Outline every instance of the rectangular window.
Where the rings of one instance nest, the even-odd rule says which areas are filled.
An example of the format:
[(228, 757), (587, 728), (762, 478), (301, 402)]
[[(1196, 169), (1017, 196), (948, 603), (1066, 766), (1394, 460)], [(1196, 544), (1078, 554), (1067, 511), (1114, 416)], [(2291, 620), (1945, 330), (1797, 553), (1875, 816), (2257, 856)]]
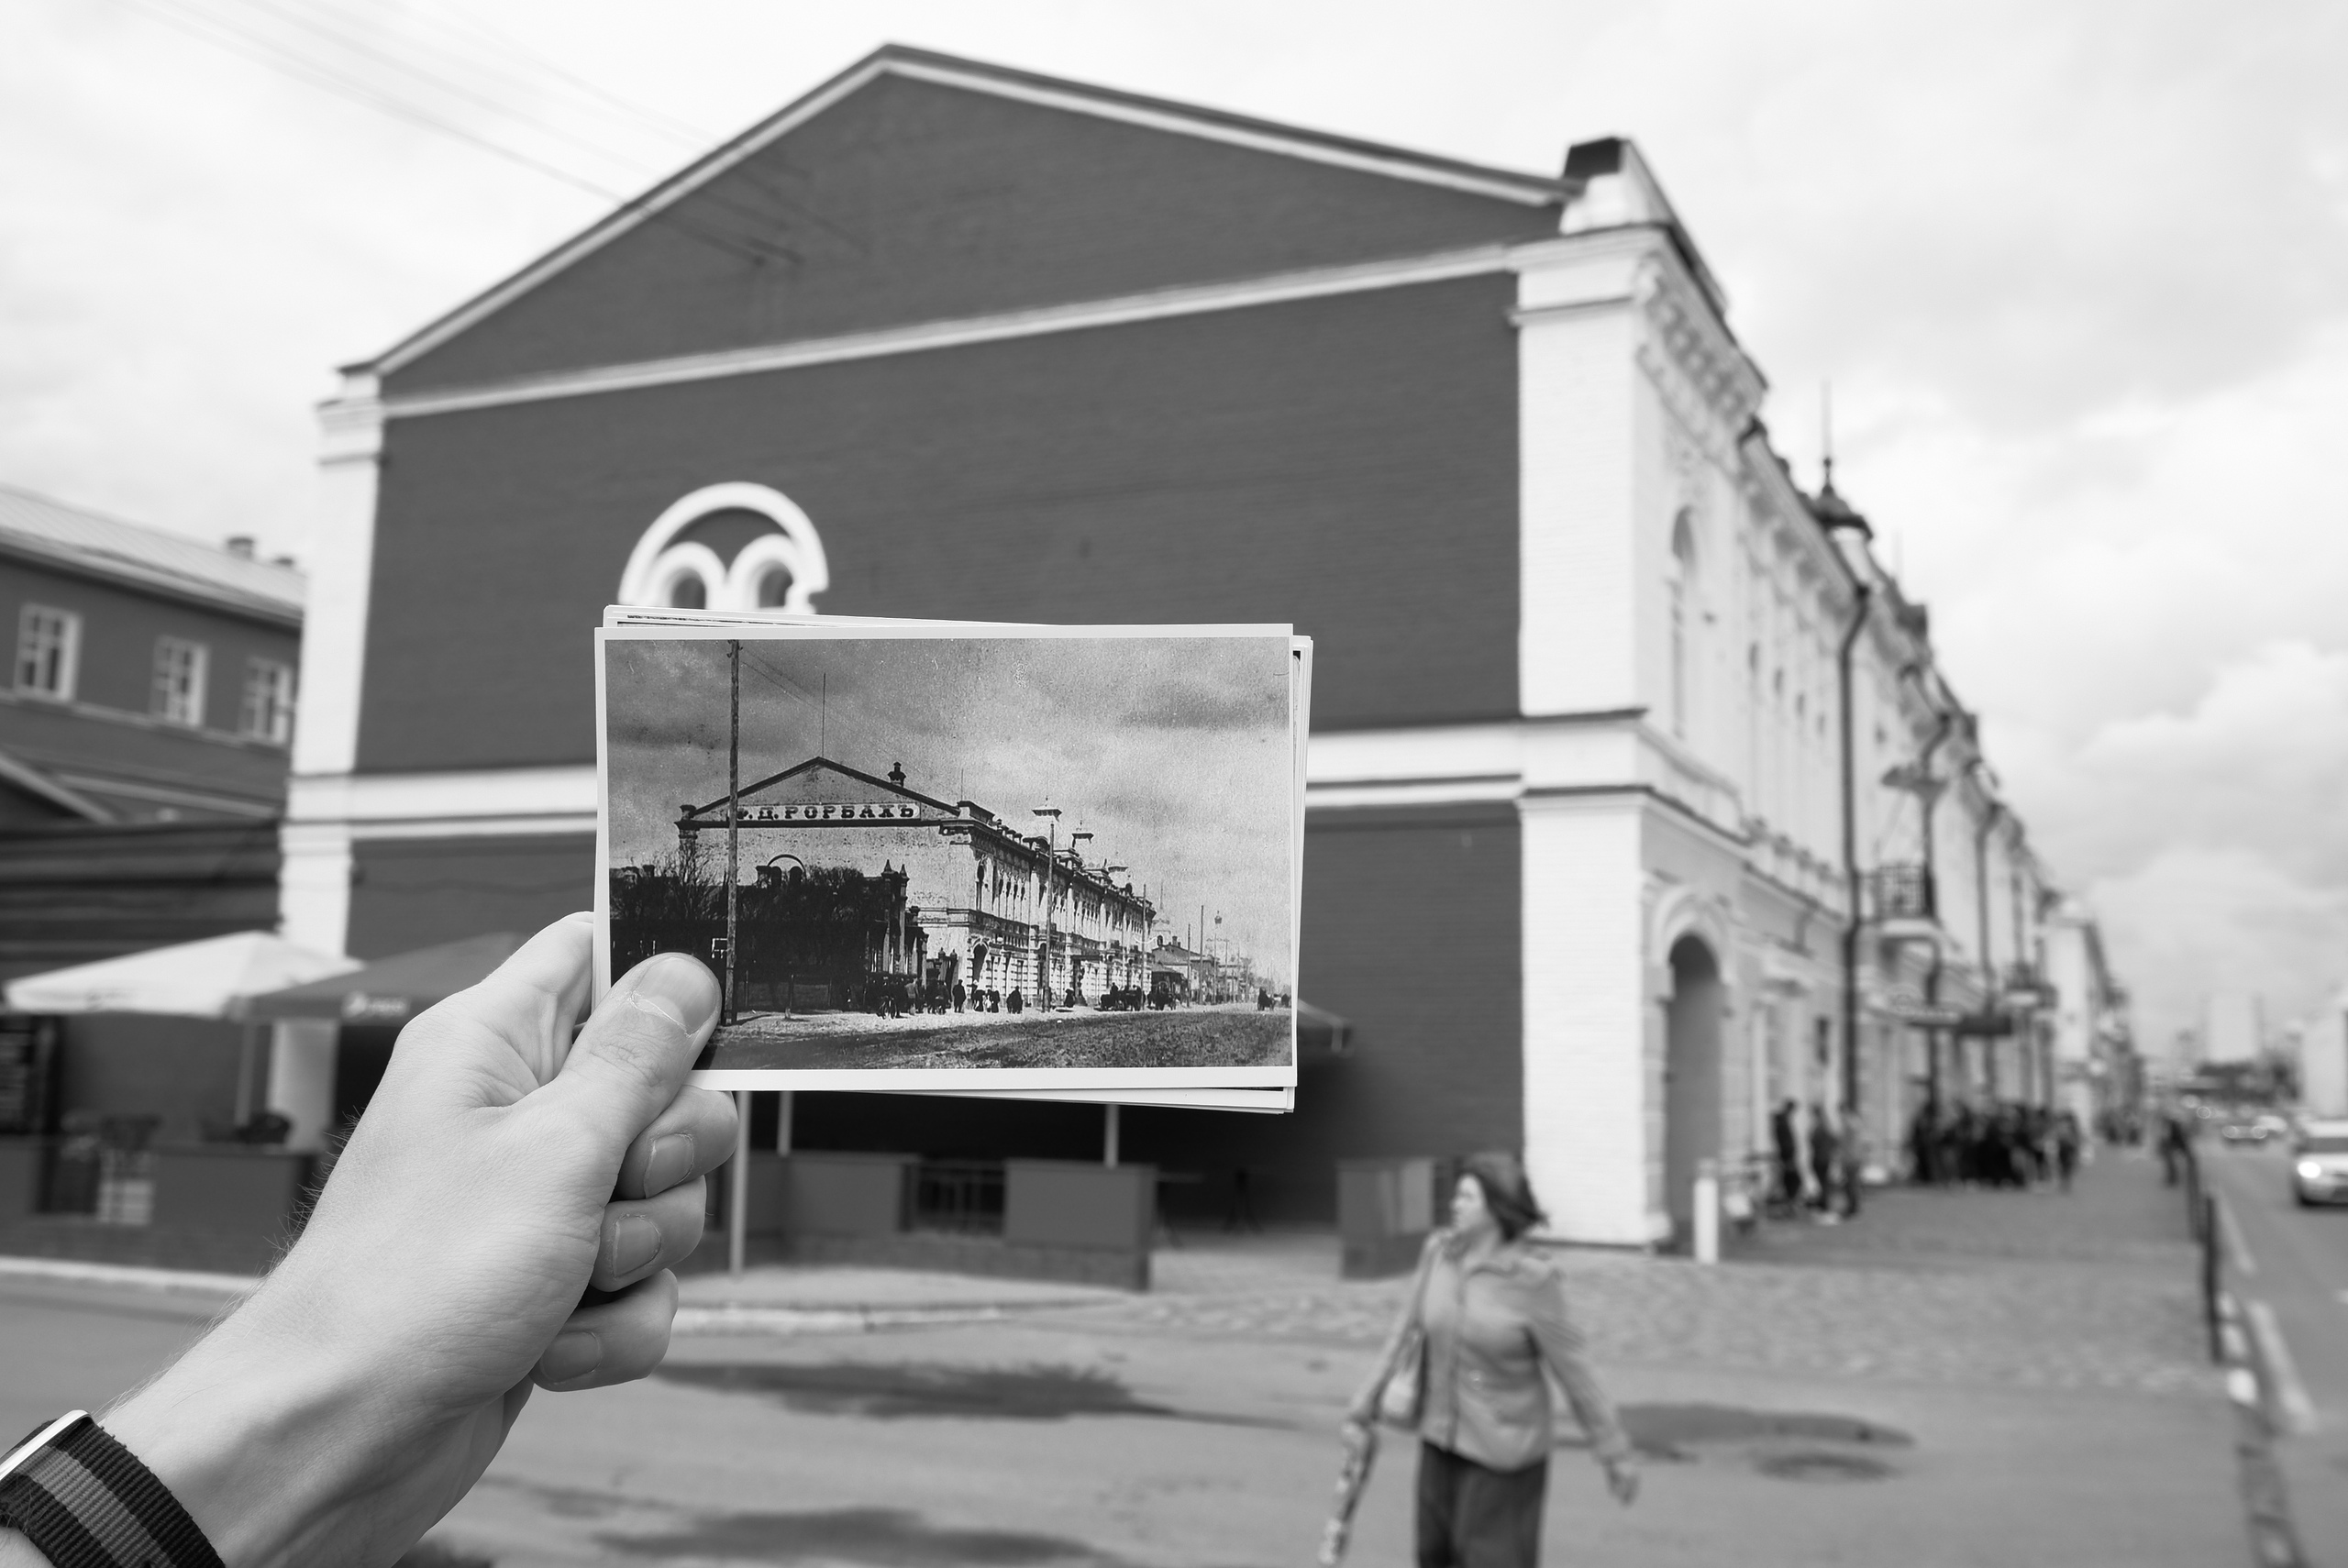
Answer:
[(14, 680), (17, 691), (68, 701), (74, 696), (82, 618), (72, 612), (34, 604), (26, 604), (21, 611)]
[(157, 640), (150, 704), (151, 714), (166, 723), (194, 727), (203, 723), (209, 650), (204, 644), (164, 636)]
[(256, 657), (248, 660), (239, 729), (245, 736), (280, 745), (288, 744), (294, 728), (294, 671), (288, 664)]

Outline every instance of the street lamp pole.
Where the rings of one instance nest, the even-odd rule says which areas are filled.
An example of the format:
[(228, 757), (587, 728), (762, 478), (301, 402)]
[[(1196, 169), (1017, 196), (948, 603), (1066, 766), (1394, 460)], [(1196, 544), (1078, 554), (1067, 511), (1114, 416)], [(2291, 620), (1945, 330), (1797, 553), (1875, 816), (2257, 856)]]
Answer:
[(1047, 819), (1047, 849), (1044, 887), (1044, 933), (1037, 974), (1038, 1004), (1045, 1011), (1051, 1009), (1051, 981), (1049, 967), (1053, 932), (1053, 878), (1057, 850), (1057, 823), (1062, 812), (1058, 808), (1040, 807), (1032, 809), (1035, 816)]

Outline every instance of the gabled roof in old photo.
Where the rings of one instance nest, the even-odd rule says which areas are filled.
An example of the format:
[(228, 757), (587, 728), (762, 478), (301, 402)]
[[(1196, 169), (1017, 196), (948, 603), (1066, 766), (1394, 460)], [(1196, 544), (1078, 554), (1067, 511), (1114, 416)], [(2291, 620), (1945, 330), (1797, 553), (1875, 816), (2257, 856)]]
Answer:
[(897, 46), (885, 47), (367, 364), (396, 392), (491, 384), (588, 368), (632, 363), (1518, 241), (1554, 232), (1567, 182)]
[(137, 589), (295, 625), (303, 614), (305, 581), (298, 570), (109, 516), (7, 485), (0, 485), (0, 553)]
[[(878, 777), (819, 755), (761, 779), (742, 785), (738, 792), (743, 801), (777, 785), (819, 771), (835, 775), (873, 790), (877, 798), (901, 798), (925, 806), (949, 816), (956, 815), (957, 807), (884, 778)], [(721, 823), (727, 797), (722, 794), (708, 803), (690, 809), (688, 820), (715, 812)]]

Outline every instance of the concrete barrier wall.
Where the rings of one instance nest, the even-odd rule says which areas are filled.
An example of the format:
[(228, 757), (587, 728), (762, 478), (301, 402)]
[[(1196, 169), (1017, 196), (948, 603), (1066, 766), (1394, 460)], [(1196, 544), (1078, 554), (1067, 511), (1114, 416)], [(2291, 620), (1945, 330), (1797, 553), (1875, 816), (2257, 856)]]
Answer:
[(1148, 1252), (1155, 1223), (1156, 1167), (1146, 1165), (1107, 1166), (1096, 1163), (1012, 1160), (1005, 1162), (1003, 1240), (1009, 1244), (1066, 1247), (1120, 1252)]
[[(775, 1160), (781, 1169), (769, 1189), (779, 1188), (780, 1230), (788, 1236), (869, 1237), (899, 1235), (910, 1226), (915, 1154), (842, 1153), (798, 1153)], [(759, 1167), (754, 1159), (752, 1169), (754, 1191), (748, 1215), (753, 1230), (760, 1225), (756, 1177)]]

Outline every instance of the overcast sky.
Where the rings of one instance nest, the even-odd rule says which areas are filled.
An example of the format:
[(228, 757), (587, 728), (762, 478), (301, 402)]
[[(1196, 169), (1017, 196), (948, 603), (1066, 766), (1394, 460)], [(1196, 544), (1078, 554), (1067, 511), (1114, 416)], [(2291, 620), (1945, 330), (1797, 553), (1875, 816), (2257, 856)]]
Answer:
[[(600, 214), (607, 198), (244, 59), (299, 40), (310, 64), (603, 189), (628, 192), (890, 39), (1516, 167), (1555, 169), (1569, 141), (1619, 132), (1640, 141), (1733, 297), (1732, 323), (1775, 384), (1767, 416), (1805, 482), (1815, 483), (1820, 384), (1833, 381), (1842, 483), (1933, 613), (1939, 647), (2043, 856), (2100, 911), (2148, 1041), (2163, 1041), (2213, 985), (2260, 989), (2288, 1018), (2348, 977), (2348, 6), (2323, 0), (1899, 3), (1243, 3), (811, 6), (766, 0), (677, 0), (659, 7), (560, 0), (310, 0), (312, 25), (371, 29), (366, 52), (332, 55), (260, 0), (1, 0), (0, 479), (208, 538), (251, 531), (271, 549), (305, 550), (314, 403), (336, 364), (370, 355)], [(394, 74), (403, 58), (459, 83), (455, 94)]]
[[(1058, 842), (1088, 831), (1087, 862), (1119, 864), (1152, 898), (1176, 940), (1204, 921), (1278, 979), (1289, 976), (1294, 773), (1287, 638), (1118, 639), (779, 640), (743, 644), (740, 778), (745, 788), (819, 755), (879, 778), (902, 763), (908, 788), (946, 803), (969, 799), (1023, 834), (1045, 830), (1033, 808), (1058, 808)], [(654, 863), (676, 852), (679, 805), (725, 798), (730, 696), (725, 640), (614, 640), (606, 644), (614, 858), (617, 864)]]

